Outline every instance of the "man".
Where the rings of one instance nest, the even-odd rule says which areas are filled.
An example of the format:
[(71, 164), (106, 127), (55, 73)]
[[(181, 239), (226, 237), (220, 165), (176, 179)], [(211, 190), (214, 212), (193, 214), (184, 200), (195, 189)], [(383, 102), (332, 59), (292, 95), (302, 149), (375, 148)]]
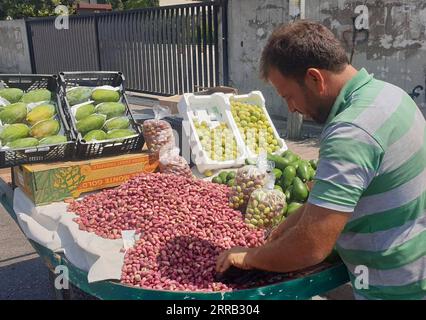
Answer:
[(315, 182), (306, 204), (277, 227), (263, 246), (256, 248), (232, 248), (218, 256), (217, 271), (222, 272), (232, 265), (244, 269), (253, 268), (281, 272), (288, 272), (308, 267), (322, 262), (335, 247), (346, 265), (353, 284), (356, 276), (355, 269), (358, 265), (368, 267), (368, 288), (354, 288), (356, 299), (426, 299), (426, 130), (425, 119), (412, 99), (401, 89), (388, 83), (377, 80), (364, 69), (358, 71), (350, 65), (344, 50), (330, 31), (320, 24), (307, 21), (299, 21), (287, 26), (279, 27), (270, 37), (261, 57), (261, 74), (287, 102), (290, 111), (310, 116), (324, 127), (320, 142), (319, 160)]

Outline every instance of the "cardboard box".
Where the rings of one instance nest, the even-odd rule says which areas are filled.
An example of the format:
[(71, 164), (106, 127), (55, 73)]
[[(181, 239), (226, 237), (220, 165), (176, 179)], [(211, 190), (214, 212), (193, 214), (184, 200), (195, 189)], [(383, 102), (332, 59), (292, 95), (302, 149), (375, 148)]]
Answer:
[(146, 172), (155, 172), (159, 164), (157, 156), (147, 153), (138, 153), (82, 161), (41, 164), (24, 165), (13, 168), (14, 183), (24, 191), (33, 201), (37, 205), (47, 204), (69, 198), (77, 198), (83, 193), (118, 186), (122, 184), (134, 176)]

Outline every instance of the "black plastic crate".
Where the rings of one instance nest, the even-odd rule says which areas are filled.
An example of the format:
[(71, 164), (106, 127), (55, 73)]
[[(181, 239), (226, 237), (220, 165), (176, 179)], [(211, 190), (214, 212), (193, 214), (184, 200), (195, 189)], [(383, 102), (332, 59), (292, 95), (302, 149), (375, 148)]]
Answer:
[[(91, 72), (60, 72), (59, 77), (60, 97), (62, 101), (63, 112), (66, 119), (70, 125), (74, 134), (77, 138), (77, 148), (76, 157), (80, 159), (85, 159), (123, 154), (133, 152), (140, 152), (145, 142), (140, 125), (136, 123), (130, 110), (125, 92), (124, 77), (121, 72), (97, 71)], [(82, 140), (81, 134), (77, 131), (75, 118), (71, 115), (70, 106), (66, 98), (66, 88), (79, 86), (94, 87), (102, 86), (107, 85), (114, 87), (121, 86), (120, 94), (122, 97), (122, 102), (126, 107), (126, 116), (129, 117), (131, 126), (138, 134), (138, 136), (126, 139), (119, 142), (103, 142), (87, 143)]]
[(64, 161), (72, 160), (74, 156), (76, 147), (75, 137), (66, 120), (62, 111), (61, 102), (59, 96), (58, 76), (54, 75), (40, 75), (8, 74), (0, 74), (0, 88), (19, 88), (26, 92), (31, 90), (45, 88), (49, 90), (53, 93), (52, 97), (57, 107), (57, 112), (60, 123), (64, 130), (65, 135), (69, 140), (67, 143), (49, 146), (32, 147), (23, 149), (5, 150), (0, 149), (0, 168), (10, 167), (24, 164), (45, 162)]

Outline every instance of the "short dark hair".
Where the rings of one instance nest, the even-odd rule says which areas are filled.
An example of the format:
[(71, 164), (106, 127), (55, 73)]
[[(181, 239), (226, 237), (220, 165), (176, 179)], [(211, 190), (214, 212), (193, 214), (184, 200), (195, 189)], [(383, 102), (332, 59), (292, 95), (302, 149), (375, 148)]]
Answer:
[(265, 47), (263, 50), (260, 63), (260, 75), (264, 80), (268, 80), (270, 69), (275, 68), (285, 76), (289, 76), (300, 80), (304, 79), (306, 72), (308, 68), (316, 68), (323, 69), (338, 73), (342, 71), (349, 61), (344, 48), (339, 41), (330, 30), (321, 24), (316, 22), (305, 20), (299, 20), (287, 25), (282, 25), (275, 29), (269, 38)]

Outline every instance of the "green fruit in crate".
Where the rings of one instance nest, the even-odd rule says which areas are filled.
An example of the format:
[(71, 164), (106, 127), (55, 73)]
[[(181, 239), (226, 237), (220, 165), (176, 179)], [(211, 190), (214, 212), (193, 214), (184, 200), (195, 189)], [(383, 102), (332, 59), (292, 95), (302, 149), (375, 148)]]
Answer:
[(10, 124), (12, 125), (5, 126), (1, 132), (0, 133), (0, 138), (4, 144), (5, 143), (10, 142), (18, 139), (28, 137), (29, 133), (30, 133), (30, 129), (27, 125), (23, 124)]
[(1, 109), (0, 114), (0, 120), (1, 120), (3, 124), (10, 124), (19, 123), (24, 121), (27, 115), (27, 107), (25, 103), (19, 102), (17, 103), (11, 104)]
[(310, 180), (311, 173), (309, 169), (310, 169), (309, 163), (305, 161), (301, 161), (300, 163), (299, 161), (299, 165), (297, 169), (297, 176), (304, 182)]
[(292, 200), (301, 202), (305, 202), (308, 196), (309, 192), (306, 185), (299, 177), (296, 177), (294, 178), (292, 195)]
[(42, 145), (46, 145), (61, 144), (67, 142), (67, 138), (65, 136), (61, 135), (52, 135), (54, 136), (49, 136), (42, 139), (41, 139), (39, 144)]
[(29, 124), (33, 125), (37, 123), (38, 122), (52, 118), (55, 114), (56, 113), (55, 106), (50, 104), (45, 104), (34, 107), (28, 114), (27, 113), (26, 119)]
[(104, 130), (109, 131), (115, 129), (126, 129), (129, 127), (130, 123), (130, 121), (128, 117), (124, 116), (125, 117), (117, 117), (106, 121), (104, 125)]
[(237, 143), (234, 135), (225, 122), (220, 123), (214, 128), (210, 128), (206, 122), (204, 121), (200, 123), (194, 118), (193, 121), (196, 132), (201, 144), (202, 149), (210, 159), (217, 161), (226, 161), (236, 159), (239, 155)]
[(87, 142), (89, 142), (95, 140), (99, 141), (106, 140), (107, 138), (107, 134), (102, 130), (93, 130), (89, 132), (82, 138)]
[(106, 102), (118, 102), (120, 98), (120, 95), (118, 91), (105, 89), (95, 89), (92, 91), (91, 98), (97, 103), (95, 104)]
[(214, 183), (218, 184), (222, 184), (222, 179), (218, 176), (217, 176), (213, 178), (212, 181)]
[(104, 124), (106, 119), (105, 115), (97, 114), (92, 114), (86, 118), (81, 120), (77, 122), (76, 127), (79, 132), (84, 136), (87, 133), (93, 130), (98, 130), (102, 128)]
[(31, 128), (30, 133), (30, 135), (36, 138), (41, 139), (50, 136), (56, 135), (60, 130), (60, 122), (54, 119), (49, 119), (51, 120), (46, 120), (39, 122)]
[(274, 175), (276, 180), (280, 179), (282, 175), (283, 172), (279, 169), (278, 168), (274, 168), (272, 171)]
[(21, 89), (15, 88), (3, 88), (5, 89), (0, 89), (0, 97), (4, 98), (5, 99), (10, 103), (12, 104), (18, 102), (22, 97), (24, 93)]
[(83, 103), (89, 100), (91, 96), (92, 92), (92, 89), (87, 87), (78, 87), (76, 88), (68, 91), (66, 95), (66, 97), (70, 106), (71, 106)]
[(44, 101), (51, 101), (52, 95), (52, 94), (49, 90), (45, 89), (35, 89), (37, 90), (33, 90), (26, 93), (22, 96), (21, 101), (25, 103), (34, 103)]
[(258, 154), (262, 149), (269, 153), (276, 152), (280, 148), (279, 143), (275, 135), (274, 130), (263, 108), (259, 106), (235, 101), (231, 101), (231, 112), (245, 143), (253, 153)]
[(92, 104), (85, 104), (87, 105), (83, 105), (77, 108), (75, 115), (76, 120), (78, 121), (82, 120), (95, 113), (95, 106)]
[(287, 217), (295, 213), (299, 208), (303, 206), (303, 203), (296, 202), (293, 202), (289, 203), (287, 208), (286, 215)]
[(6, 146), (12, 149), (25, 148), (38, 146), (39, 144), (39, 143), (38, 139), (31, 137), (26, 137), (28, 138), (23, 138), (19, 139), (9, 142)]
[(121, 116), (125, 114), (126, 108), (124, 104), (116, 102), (105, 102), (96, 106), (96, 109), (95, 109), (97, 113), (106, 115), (108, 120), (109, 119)]
[(294, 179), (296, 176), (296, 169), (292, 166), (288, 166), (284, 169), (282, 177), (282, 186), (283, 188), (287, 188), (292, 184)]
[(125, 138), (136, 134), (136, 132), (132, 130), (128, 129), (116, 129), (109, 131), (107, 134), (107, 139), (110, 139)]

